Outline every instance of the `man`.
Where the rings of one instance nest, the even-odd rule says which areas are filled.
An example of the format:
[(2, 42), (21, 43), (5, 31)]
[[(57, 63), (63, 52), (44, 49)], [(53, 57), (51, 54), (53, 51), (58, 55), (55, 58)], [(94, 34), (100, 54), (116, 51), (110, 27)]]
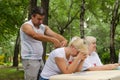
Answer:
[(31, 19), (23, 24), (22, 25), (20, 29), (21, 46), (21, 52), (22, 62), (25, 74), (25, 76), (24, 74), (25, 80), (37, 80), (37, 78), (40, 67), (43, 67), (43, 63), (42, 59), (43, 49), (42, 42), (49, 42), (53, 43), (55, 48), (61, 47), (62, 46), (66, 46), (67, 44), (67, 40), (62, 36), (58, 34), (53, 31), (46, 25), (42, 24), (43, 20), (45, 16), (45, 12), (44, 12), (43, 8), (39, 7), (35, 7), (32, 12), (31, 17)]

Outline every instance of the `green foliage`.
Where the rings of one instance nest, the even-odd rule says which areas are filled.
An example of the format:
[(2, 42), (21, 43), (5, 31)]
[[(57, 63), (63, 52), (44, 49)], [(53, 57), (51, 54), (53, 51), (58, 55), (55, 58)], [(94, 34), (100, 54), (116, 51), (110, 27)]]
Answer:
[[(99, 53), (101, 60), (103, 63), (103, 64), (107, 64), (110, 63), (110, 53), (109, 53), (105, 51), (103, 53)], [(116, 60), (118, 61), (118, 53), (120, 52), (116, 51), (116, 56), (117, 56)]]
[(14, 48), (15, 36), (11, 36), (13, 37), (11, 38), (6, 41), (3, 41), (0, 43), (1, 49), (2, 47), (1, 51), (2, 53), (0, 54), (6, 56), (4, 58), (4, 62), (11, 62), (12, 60), (12, 59)]
[[(90, 35), (95, 36), (97, 39), (97, 52), (101, 54), (99, 54), (103, 62), (105, 63), (109, 62), (109, 56), (110, 56), (109, 52), (110, 36), (110, 24), (112, 13), (113, 7), (115, 0), (86, 0), (85, 5), (85, 22), (87, 27), (85, 29), (85, 36)], [(2, 53), (4, 53), (6, 57), (6, 62), (8, 59), (8, 57), (13, 56), (14, 45), (11, 44), (11, 42), (15, 42), (16, 37), (18, 32), (21, 25), (27, 18), (28, 14), (28, 10), (29, 0), (0, 0), (0, 23), (0, 42), (0, 47), (2, 47)], [(80, 11), (81, 1), (77, 0), (50, 0), (49, 13), (49, 26), (56, 32), (62, 34), (66, 39), (67, 37), (68, 41), (74, 36), (80, 36)], [(120, 50), (119, 42), (120, 44), (120, 25), (119, 23), (116, 29), (115, 44), (116, 52), (119, 48)], [(47, 52), (49, 52), (53, 49), (51, 44), (48, 44), (49, 47), (48, 48)], [(40, 1), (38, 1), (38, 4), (40, 4)], [(119, 11), (120, 13), (120, 8)]]
[[(85, 34), (86, 36), (89, 35), (95, 36), (97, 39), (97, 52), (99, 53), (101, 54), (99, 54), (101, 58), (104, 63), (109, 63), (110, 61), (110, 54), (109, 50), (110, 42), (110, 28), (111, 24), (110, 22), (112, 18), (111, 15), (112, 17), (113, 6), (115, 2), (114, 0), (109, 1), (111, 0), (87, 0), (86, 3), (87, 1), (86, 6), (86, 10), (87, 10), (85, 14), (87, 15), (85, 15), (86, 19), (87, 27), (85, 30)], [(120, 27), (118, 27), (119, 26), (120, 26), (118, 23), (117, 29), (116, 27), (117, 31), (116, 29), (115, 44), (115, 50), (118, 51), (119, 47), (120, 49), (119, 43), (120, 41), (119, 36), (120, 32), (119, 34), (120, 30), (119, 32)], [(95, 5), (90, 5), (93, 4)]]
[[(112, 17), (113, 6), (115, 2), (115, 0), (86, 0), (85, 4), (85, 22), (87, 27), (85, 29), (85, 36), (90, 35), (95, 36), (97, 39), (97, 52), (101, 54), (99, 54), (104, 64), (105, 63), (109, 63), (110, 61), (110, 54), (109, 50), (110, 42), (110, 22), (112, 18), (111, 15)], [(80, 36), (80, 12), (81, 1), (75, 0), (66, 0), (56, 1), (52, 0), (50, 1), (49, 22), (49, 26), (55, 31), (59, 33), (62, 33), (60, 32), (63, 28), (64, 30), (64, 34), (61, 35), (65, 36), (68, 40), (72, 39), (70, 38), (77, 35)], [(119, 45), (120, 41), (120, 28), (120, 24), (118, 24), (116, 32), (115, 41), (115, 46), (116, 52), (120, 47)], [(79, 12), (75, 17), (74, 20), (70, 23), (66, 29), (65, 29), (64, 28), (68, 22), (72, 19), (77, 12), (78, 10)], [(120, 12), (120, 9), (119, 10)]]
[(28, 0), (21, 0), (17, 1), (13, 0), (1, 0), (0, 3), (0, 11), (1, 9), (0, 13), (1, 17), (0, 18), (0, 33), (3, 35), (0, 35), (0, 42), (1, 40), (1, 39), (6, 38), (4, 39), (8, 38), (7, 39), (11, 38), (11, 35), (14, 35), (14, 37), (17, 33), (21, 24), (22, 24), (24, 20), (27, 15), (28, 14), (24, 14), (26, 11), (27, 6), (26, 6), (28, 2), (26, 1)]
[(107, 64), (110, 63), (110, 54), (106, 52), (107, 53), (102, 53), (101, 58), (102, 63), (103, 61), (103, 64)]
[(4, 58), (5, 56), (4, 55), (0, 55), (0, 65), (3, 65), (4, 63)]
[(26, 0), (16, 0), (18, 1), (14, 0), (0, 0), (0, 11), (1, 9), (0, 13), (1, 17), (0, 18), (0, 35), (1, 33), (0, 38), (0, 46), (2, 49), (2, 53), (5, 57), (4, 62), (8, 62), (10, 61), (11, 63), (12, 59), (13, 53), (16, 37), (18, 32), (21, 25), (25, 20), (27, 18), (28, 6), (29, 3), (28, 2), (30, 1)]
[[(64, 1), (66, 0), (57, 1), (51, 0), (50, 3), (49, 19), (49, 26), (55, 31), (59, 33), (61, 33), (61, 29), (62, 30), (65, 32), (61, 35), (64, 35), (68, 40), (72, 37), (71, 36), (79, 35), (80, 34), (79, 23), (80, 23), (79, 20), (79, 14), (77, 14), (79, 11), (80, 10), (79, 7), (80, 3), (79, 5), (76, 3), (80, 2), (76, 0), (68, 0)], [(68, 25), (67, 25), (71, 20), (74, 16), (74, 20)], [(56, 15), (53, 15), (54, 14)]]

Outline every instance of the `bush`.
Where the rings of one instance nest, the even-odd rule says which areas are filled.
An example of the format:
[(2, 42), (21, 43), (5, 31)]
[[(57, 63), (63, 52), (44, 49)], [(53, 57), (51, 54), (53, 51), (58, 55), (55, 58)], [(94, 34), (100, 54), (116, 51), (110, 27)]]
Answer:
[(0, 65), (3, 65), (4, 63), (4, 58), (5, 56), (4, 55), (0, 55)]
[(103, 53), (101, 56), (101, 60), (103, 64), (107, 64), (110, 63), (110, 54), (108, 53)]

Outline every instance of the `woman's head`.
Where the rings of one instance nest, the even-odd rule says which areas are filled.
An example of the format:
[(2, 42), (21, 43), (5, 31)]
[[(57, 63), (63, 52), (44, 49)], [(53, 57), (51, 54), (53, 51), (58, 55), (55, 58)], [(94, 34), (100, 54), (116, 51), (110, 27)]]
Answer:
[(82, 52), (86, 54), (87, 54), (88, 50), (87, 46), (88, 45), (84, 44), (84, 40), (77, 36), (76, 36), (74, 37), (73, 37), (69, 43), (68, 47), (69, 46), (70, 47), (74, 47), (78, 52)]
[(91, 52), (96, 51), (96, 38), (92, 36), (86, 36), (85, 39), (84, 39), (86, 44), (88, 45), (89, 53), (93, 53)]

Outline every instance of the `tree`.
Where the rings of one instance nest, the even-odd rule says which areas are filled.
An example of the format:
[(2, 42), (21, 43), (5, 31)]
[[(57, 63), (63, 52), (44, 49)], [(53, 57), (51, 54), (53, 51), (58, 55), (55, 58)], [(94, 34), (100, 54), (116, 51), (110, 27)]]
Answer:
[(80, 28), (81, 38), (84, 38), (84, 22), (85, 24), (84, 20), (85, 10), (85, 0), (82, 0), (81, 8), (79, 9), (81, 9), (80, 18)]
[[(20, 52), (20, 39), (19, 28), (18, 31), (17, 36), (14, 49), (13, 63), (12, 67), (13, 65), (13, 67), (17, 67), (19, 63), (18, 58), (18, 56)], [(22, 24), (27, 16), (26, 17), (28, 10), (28, 6), (24, 6), (27, 5), (28, 2), (21, 2), (23, 3), (22, 8), (23, 6), (23, 11), (22, 15), (24, 15), (22, 19), (21, 24)], [(32, 5), (32, 0), (31, 3)], [(30, 11), (31, 13), (31, 8)], [(24, 7), (25, 7), (25, 8), (24, 9)], [(28, 17), (29, 19), (29, 16)]]
[[(25, 13), (24, 15), (24, 10), (26, 10), (27, 0), (16, 1), (12, 0), (11, 1), (7, 0), (2, 1), (4, 0), (0, 1), (0, 8), (2, 8), (0, 14), (1, 15), (2, 25), (0, 21), (1, 32), (2, 36), (5, 36), (1, 38), (0, 39), (0, 40), (4, 39), (4, 41), (12, 39), (12, 37), (16, 36), (18, 31), (19, 31), (19, 27), (24, 20), (26, 18), (23, 18), (27, 15)], [(13, 66), (18, 66), (18, 60), (19, 46), (19, 37), (17, 37), (15, 46), (14, 51)], [(3, 10), (2, 6), (3, 7), (5, 8)], [(7, 52), (6, 54), (8, 54)], [(11, 54), (13, 54), (12, 52)], [(11, 48), (12, 50), (12, 47)]]
[[(48, 25), (48, 16), (49, 12), (48, 14), (49, 10), (49, 0), (41, 0), (41, 5), (44, 9), (46, 13), (45, 16), (44, 22), (43, 23), (47, 25)], [(46, 50), (47, 42), (43, 42), (43, 50), (44, 48), (43, 52), (44, 50), (43, 55), (43, 60), (45, 64), (46, 58)]]
[(18, 35), (17, 36), (15, 45), (14, 50), (13, 63), (12, 67), (13, 65), (13, 67), (17, 67), (19, 63), (18, 59), (18, 55), (20, 51), (20, 47), (19, 49), (20, 45), (20, 37), (19, 32), (18, 30)]
[(119, 0), (116, 0), (115, 5), (114, 3), (114, 8), (112, 12), (112, 18), (110, 28), (110, 57), (111, 63), (113, 63), (117, 62), (115, 52), (115, 48), (114, 43), (115, 33), (116, 27), (119, 21), (120, 15), (120, 13), (118, 13), (119, 5)]
[(28, 21), (31, 17), (31, 12), (33, 9), (33, 8), (37, 6), (37, 0), (30, 0), (29, 10)]
[[(11, 57), (13, 57), (14, 54), (13, 65), (17, 65), (17, 60), (18, 54), (17, 56), (15, 55), (21, 52), (18, 49), (20, 44), (18, 44), (19, 42), (19, 37), (17, 36), (19, 32), (18, 32), (21, 25), (27, 18), (28, 20), (28, 14), (30, 18), (30, 14), (28, 12), (32, 11), (30, 10), (30, 3), (31, 5), (31, 6), (40, 5), (42, 5), (45, 9), (47, 14), (47, 11), (50, 13), (46, 15), (44, 22), (44, 24), (48, 24), (53, 30), (59, 33), (65, 37), (69, 40), (71, 39), (71, 37), (76, 35), (79, 36), (84, 34), (85, 35), (92, 35), (96, 37), (97, 39), (97, 50), (102, 60), (103, 58), (105, 63), (109, 63), (110, 61), (109, 55), (110, 56), (111, 54), (112, 64), (114, 61), (112, 60), (117, 60), (117, 56), (118, 50), (120, 47), (119, 43), (120, 43), (120, 27), (119, 17), (118, 20), (114, 21), (114, 19), (117, 19), (112, 17), (112, 12), (113, 14), (117, 10), (113, 10), (112, 8), (115, 1), (114, 0), (82, 0), (81, 2), (77, 0), (56, 0), (58, 1), (52, 0), (0, 0), (0, 10), (1, 8), (0, 15), (1, 15), (0, 20), (0, 38), (1, 44), (0, 42), (0, 47), (2, 47), (3, 51), (2, 55), (4, 55), (4, 53), (10, 56)], [(43, 50), (47, 52), (48, 53), (49, 51), (53, 49), (51, 44), (47, 43), (47, 50)], [(88, 23), (87, 24), (87, 28), (81, 27), (84, 29), (80, 29), (80, 25), (85, 26), (84, 22)], [(17, 43), (12, 47), (10, 47), (10, 42), (12, 42)], [(120, 8), (118, 8), (117, 17), (120, 16), (120, 11), (119, 13)], [(113, 25), (114, 27), (113, 23), (116, 23), (116, 28), (115, 26), (112, 30)], [(110, 54), (110, 47), (113, 49)], [(111, 36), (111, 40), (110, 39), (110, 35), (114, 35), (114, 36), (115, 37)], [(5, 58), (9, 58), (7, 55)], [(113, 54), (114, 50), (116, 53)], [(83, 15), (84, 12), (83, 11), (85, 11), (85, 14)], [(112, 38), (114, 38), (115, 39), (113, 41)], [(81, 9), (80, 11), (80, 7), (81, 5)], [(111, 30), (110, 32), (110, 28), (111, 26)], [(113, 46), (112, 44), (114, 44), (114, 48)], [(110, 33), (110, 34), (107, 33), (111, 32)], [(111, 43), (110, 45), (110, 41), (111, 41)], [(104, 56), (105, 54), (106, 56), (106, 57)], [(95, 5), (90, 5), (93, 4)], [(16, 36), (16, 41), (15, 39)], [(14, 47), (14, 52), (13, 50)], [(45, 59), (45, 54), (44, 57)], [(49, 5), (48, 3), (49, 1)], [(29, 6), (29, 10), (28, 8)], [(80, 19), (81, 17), (81, 21)]]

